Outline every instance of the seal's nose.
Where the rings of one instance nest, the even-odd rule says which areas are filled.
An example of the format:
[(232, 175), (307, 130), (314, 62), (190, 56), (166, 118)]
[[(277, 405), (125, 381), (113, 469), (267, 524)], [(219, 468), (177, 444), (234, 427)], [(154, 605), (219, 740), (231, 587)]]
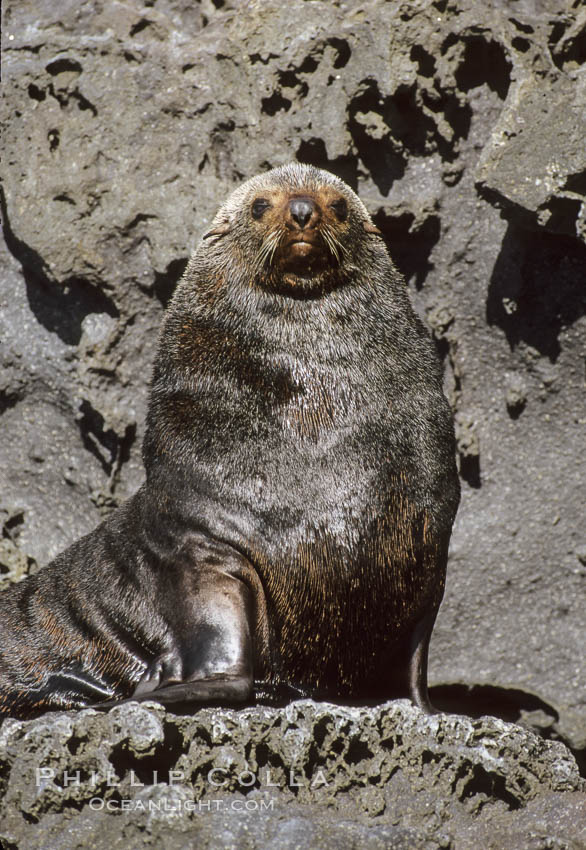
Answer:
[(311, 199), (305, 198), (294, 198), (289, 203), (289, 207), (292, 218), (296, 221), (299, 226), (303, 229), (311, 217), (315, 209), (315, 204)]

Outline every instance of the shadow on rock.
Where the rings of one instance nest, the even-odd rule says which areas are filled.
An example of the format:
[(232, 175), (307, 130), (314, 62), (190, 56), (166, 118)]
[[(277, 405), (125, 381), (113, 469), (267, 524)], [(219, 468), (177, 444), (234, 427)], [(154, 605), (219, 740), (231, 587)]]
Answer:
[(488, 324), (499, 326), (504, 332), (512, 349), (522, 341), (555, 363), (560, 353), (559, 334), (563, 328), (572, 324), (586, 313), (586, 297), (584, 289), (584, 269), (586, 265), (586, 248), (574, 239), (543, 231), (531, 232), (510, 224), (505, 235), (491, 278), (488, 292), (486, 312)]
[(456, 683), (440, 685), (430, 688), (430, 698), (433, 705), (441, 712), (466, 716), (476, 719), (485, 716), (491, 716), (529, 728), (547, 740), (561, 740), (571, 751), (577, 762), (582, 776), (586, 776), (586, 749), (578, 749), (560, 733), (558, 726), (559, 714), (556, 708), (535, 694), (520, 689), (484, 684), (473, 684)]
[(73, 278), (57, 283), (53, 281), (47, 265), (42, 257), (30, 246), (16, 236), (11, 227), (5, 197), (0, 189), (0, 210), (2, 218), (2, 226), (7, 247), (16, 259), (21, 263), (27, 291), (27, 296), (31, 310), (38, 322), (49, 331), (57, 334), (64, 343), (70, 345), (78, 345), (81, 339), (83, 318), (93, 313), (105, 313), (115, 318), (119, 317), (119, 311), (108, 296), (89, 281), (83, 278)]

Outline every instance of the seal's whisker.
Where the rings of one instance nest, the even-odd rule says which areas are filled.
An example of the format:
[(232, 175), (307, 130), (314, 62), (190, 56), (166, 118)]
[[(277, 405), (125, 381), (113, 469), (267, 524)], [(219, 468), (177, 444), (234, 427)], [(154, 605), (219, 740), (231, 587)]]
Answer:
[(274, 239), (274, 243), (269, 255), (268, 261), (270, 266), (272, 264), (276, 250), (279, 245), (280, 241), (280, 238)]
[(261, 268), (267, 260), (271, 263), (281, 238), (281, 230), (274, 230), (266, 237), (261, 246), (258, 256), (258, 262)]
[(330, 244), (332, 253), (333, 253), (337, 260), (341, 260), (340, 249), (341, 247), (336, 235), (329, 226), (326, 225), (326, 229)]
[(267, 261), (272, 252), (273, 248), (274, 239), (271, 237), (266, 240), (263, 244), (261, 253), (260, 258), (261, 265), (264, 265)]
[(270, 246), (269, 247), (267, 259), (268, 259), (269, 264), (272, 264), (276, 251), (281, 243), (283, 233), (283, 229), (278, 229), (273, 233)]
[(338, 240), (330, 227), (326, 224), (324, 224), (321, 229), (323, 237), (330, 251), (337, 261), (340, 262), (341, 258), (341, 252), (344, 252), (344, 248)]
[(267, 238), (262, 244), (258, 256), (258, 264), (261, 268), (263, 266), (270, 250), (270, 246), (271, 242), (270, 238)]

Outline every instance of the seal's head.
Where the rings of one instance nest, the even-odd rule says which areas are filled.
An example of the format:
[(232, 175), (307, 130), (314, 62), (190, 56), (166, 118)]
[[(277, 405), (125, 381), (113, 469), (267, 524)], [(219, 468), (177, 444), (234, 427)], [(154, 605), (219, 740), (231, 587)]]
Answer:
[(246, 268), (253, 272), (254, 282), (270, 290), (299, 295), (319, 292), (338, 285), (353, 264), (353, 256), (370, 234), (378, 234), (363, 204), (352, 190), (340, 179), (326, 171), (298, 163), (293, 163), (256, 176), (238, 188), (221, 208), (203, 239), (226, 251), (231, 260), (239, 254)]

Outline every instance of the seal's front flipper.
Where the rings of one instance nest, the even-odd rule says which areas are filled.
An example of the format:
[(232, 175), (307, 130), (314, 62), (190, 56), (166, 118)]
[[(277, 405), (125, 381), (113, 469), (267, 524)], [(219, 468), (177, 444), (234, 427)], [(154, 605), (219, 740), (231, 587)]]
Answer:
[(163, 683), (171, 681), (181, 681), (183, 664), (177, 652), (170, 651), (156, 657), (150, 662), (133, 692), (133, 698), (137, 698), (142, 695), (151, 693), (163, 686)]
[(409, 693), (412, 702), (423, 711), (428, 714), (437, 713), (429, 699), (427, 683), (428, 649), (437, 611), (434, 610), (428, 614), (417, 624), (410, 641), (410, 651), (408, 671)]
[(197, 577), (197, 590), (190, 604), (191, 616), (176, 630), (173, 649), (153, 659), (139, 681), (130, 699), (159, 701), (163, 703), (220, 701), (241, 702), (251, 698), (253, 691), (253, 649), (251, 619), (253, 609), (248, 586), (238, 578), (219, 568), (211, 575)]
[(179, 682), (151, 690), (135, 691), (133, 695), (125, 699), (111, 700), (93, 705), (92, 708), (107, 710), (116, 706), (132, 702), (157, 702), (164, 705), (180, 703), (190, 704), (197, 703), (229, 704), (246, 702), (251, 700), (253, 691), (251, 678), (239, 676), (226, 676), (215, 679), (209, 679), (190, 682)]
[(162, 612), (169, 629), (161, 641), (161, 651), (147, 665), (131, 696), (115, 702), (110, 700), (95, 707), (109, 708), (122, 702), (151, 700), (163, 703), (243, 702), (252, 698), (254, 672), (262, 670), (267, 651), (266, 609), (262, 587), (254, 568), (243, 556), (226, 545), (204, 538), (183, 549), (161, 580), (164, 584)]
[(245, 676), (220, 676), (215, 679), (208, 679), (170, 684), (149, 692), (136, 693), (126, 701), (153, 701), (168, 704), (180, 702), (191, 703), (205, 703), (209, 702), (218, 703), (239, 703), (249, 701), (252, 696), (252, 679)]

